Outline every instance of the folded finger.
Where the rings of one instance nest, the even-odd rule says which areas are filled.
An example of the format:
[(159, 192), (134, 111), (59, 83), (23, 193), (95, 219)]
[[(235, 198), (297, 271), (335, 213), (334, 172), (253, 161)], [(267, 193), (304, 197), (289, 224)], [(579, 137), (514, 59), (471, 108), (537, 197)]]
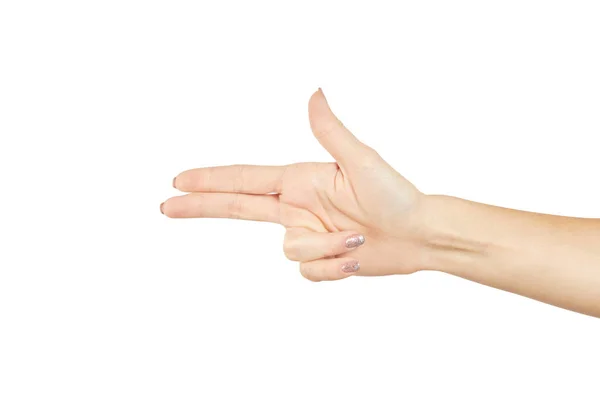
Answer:
[(291, 260), (304, 262), (329, 257), (336, 256), (347, 252), (359, 247), (365, 243), (365, 239), (363, 235), (353, 231), (331, 232), (322, 233), (296, 229), (287, 229), (284, 240), (284, 252), (287, 258)]
[(308, 279), (315, 282), (327, 280), (336, 280), (343, 279), (356, 274), (360, 268), (359, 262), (357, 260), (350, 258), (334, 258), (330, 259), (324, 259), (307, 262), (300, 264), (300, 271), (303, 276)]
[(170, 198), (161, 205), (161, 211), (167, 216), (173, 218), (222, 218), (239, 219), (279, 223), (279, 203), (278, 196), (270, 195), (252, 195), (233, 193), (192, 193), (186, 195)]

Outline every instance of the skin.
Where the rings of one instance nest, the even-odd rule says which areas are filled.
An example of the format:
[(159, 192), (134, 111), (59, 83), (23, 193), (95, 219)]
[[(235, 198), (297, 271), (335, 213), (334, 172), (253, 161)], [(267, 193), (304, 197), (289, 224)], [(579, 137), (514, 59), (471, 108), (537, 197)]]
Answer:
[[(600, 317), (600, 220), (545, 215), (495, 207), (446, 196), (425, 195), (397, 172), (372, 149), (359, 141), (332, 113), (320, 88), (309, 100), (309, 116), (311, 128), (316, 138), (336, 161), (331, 163), (301, 163), (282, 166), (235, 165), (194, 169), (180, 173), (173, 181), (174, 187), (187, 194), (169, 199), (161, 205), (161, 211), (171, 218), (232, 218), (278, 223), (285, 226), (284, 253), (291, 260), (299, 262), (301, 275), (312, 281), (339, 280), (353, 275), (372, 276), (411, 273), (422, 270), (440, 271), (589, 315)], [(364, 244), (350, 249), (345, 241), (358, 235), (365, 238)], [(359, 269), (350, 271), (343, 266), (359, 262)]]

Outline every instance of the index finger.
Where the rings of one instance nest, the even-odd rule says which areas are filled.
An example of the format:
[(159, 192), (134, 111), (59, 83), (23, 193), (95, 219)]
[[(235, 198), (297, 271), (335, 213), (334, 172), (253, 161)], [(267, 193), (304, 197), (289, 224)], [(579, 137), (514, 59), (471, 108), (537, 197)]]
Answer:
[(282, 166), (231, 165), (227, 166), (211, 167), (193, 169), (182, 172), (173, 180), (173, 186), (178, 189), (185, 192), (215, 192), (232, 193), (261, 194), (280, 193), (282, 180), (286, 167)]

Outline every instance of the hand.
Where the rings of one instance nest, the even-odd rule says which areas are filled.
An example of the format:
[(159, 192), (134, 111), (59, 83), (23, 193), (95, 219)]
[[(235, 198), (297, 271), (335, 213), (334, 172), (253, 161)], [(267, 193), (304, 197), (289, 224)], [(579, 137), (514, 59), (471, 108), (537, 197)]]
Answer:
[(384, 275), (414, 272), (422, 267), (418, 217), (424, 195), (399, 174), (372, 149), (359, 141), (332, 113), (320, 88), (309, 100), (309, 117), (312, 131), (320, 143), (335, 159), (336, 163), (301, 163), (284, 166), (261, 166), (239, 165), (193, 169), (179, 174), (173, 181), (174, 187), (189, 194), (169, 199), (161, 205), (161, 211), (171, 218), (235, 218), (279, 223), (285, 227), (284, 252), (290, 260), (299, 261), (301, 274), (312, 281), (341, 279), (353, 275)]

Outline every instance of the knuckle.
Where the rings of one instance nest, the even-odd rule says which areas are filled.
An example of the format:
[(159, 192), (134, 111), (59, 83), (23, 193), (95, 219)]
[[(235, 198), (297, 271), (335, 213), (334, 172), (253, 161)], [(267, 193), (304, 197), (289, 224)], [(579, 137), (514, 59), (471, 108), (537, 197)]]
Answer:
[(296, 253), (294, 248), (290, 240), (284, 240), (283, 246), (283, 250), (284, 254), (289, 260), (293, 261), (297, 261), (295, 252)]
[(308, 280), (312, 282), (320, 282), (321, 280), (309, 272), (311, 271), (306, 268), (303, 268), (301, 265), (300, 270), (300, 272), (303, 277)]
[(317, 131), (316, 130), (315, 135), (319, 140), (319, 138), (323, 138), (329, 135), (339, 129), (343, 127), (342, 123), (338, 120), (337, 119), (334, 121), (328, 122), (321, 125)]
[(366, 146), (365, 150), (359, 158), (358, 163), (363, 170), (373, 170), (379, 165), (381, 158), (378, 152), (370, 147)]
[(241, 215), (242, 211), (242, 206), (240, 194), (236, 193), (234, 194), (233, 194), (232, 198), (228, 204), (228, 213), (230, 218), (235, 219), (239, 219)]
[(236, 170), (234, 176), (233, 183), (232, 181), (233, 187), (233, 192), (242, 192), (244, 187), (245, 176), (246, 166), (244, 165), (235, 165), (234, 167)]
[(212, 180), (214, 172), (214, 167), (210, 167), (206, 168), (198, 181), (198, 188), (206, 190), (210, 190), (212, 182)]

